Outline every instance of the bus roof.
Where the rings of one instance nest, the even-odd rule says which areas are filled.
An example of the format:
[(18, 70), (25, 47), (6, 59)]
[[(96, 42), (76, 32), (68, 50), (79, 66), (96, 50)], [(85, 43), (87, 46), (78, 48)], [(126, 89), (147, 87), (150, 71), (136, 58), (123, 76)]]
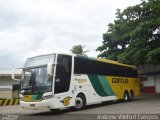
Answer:
[(110, 60), (108, 59), (103, 59), (97, 58), (97, 60), (108, 63), (119, 65), (123, 66), (130, 67), (137, 69), (137, 67), (133, 65), (131, 65), (120, 63), (117, 61)]
[(120, 63), (117, 61), (106, 59), (102, 58), (104, 59), (101, 58), (89, 57), (86, 55), (82, 55), (78, 54), (77, 56), (77, 54), (67, 53), (53, 53), (49, 54), (45, 54), (32, 57), (29, 58), (32, 58), (42, 56), (49, 55), (58, 54), (62, 54), (66, 55), (75, 56), (83, 58), (95, 60), (107, 63), (116, 64), (117, 65), (129, 67), (137, 69), (137, 67), (133, 65), (131, 65)]
[(118, 65), (123, 66), (129, 67), (137, 69), (137, 67), (133, 65), (131, 65), (120, 63), (117, 61), (106, 59), (102, 58), (104, 59), (100, 58), (89, 57), (85, 55), (77, 55), (77, 57), (79, 57), (89, 59), (95, 60), (107, 63), (114, 64)]

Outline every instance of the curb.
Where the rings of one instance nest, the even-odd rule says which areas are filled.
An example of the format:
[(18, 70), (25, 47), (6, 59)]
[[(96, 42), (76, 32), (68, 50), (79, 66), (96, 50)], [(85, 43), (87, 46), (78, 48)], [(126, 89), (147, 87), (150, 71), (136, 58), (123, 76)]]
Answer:
[(0, 99), (0, 106), (14, 105), (18, 105), (19, 103), (19, 99), (2, 99), (4, 100)]

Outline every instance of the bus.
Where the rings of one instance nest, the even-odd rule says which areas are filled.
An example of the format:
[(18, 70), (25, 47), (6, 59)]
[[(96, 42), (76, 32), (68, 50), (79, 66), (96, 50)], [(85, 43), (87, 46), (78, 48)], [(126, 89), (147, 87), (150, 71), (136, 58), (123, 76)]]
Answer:
[[(56, 54), (51, 54), (36, 56), (37, 57), (28, 58), (23, 67), (22, 74), (20, 81), (20, 107), (28, 109), (36, 109), (47, 108), (52, 111), (61, 109), (66, 108), (74, 107), (75, 110), (79, 110), (83, 109), (87, 105), (97, 104), (102, 102), (109, 101), (120, 100), (129, 101), (133, 100), (135, 96), (140, 96), (140, 82), (138, 78), (137, 69), (135, 66), (118, 63), (118, 62), (105, 59), (93, 58), (81, 55), (54, 53)], [(12, 75), (12, 79), (14, 79), (14, 72)]]

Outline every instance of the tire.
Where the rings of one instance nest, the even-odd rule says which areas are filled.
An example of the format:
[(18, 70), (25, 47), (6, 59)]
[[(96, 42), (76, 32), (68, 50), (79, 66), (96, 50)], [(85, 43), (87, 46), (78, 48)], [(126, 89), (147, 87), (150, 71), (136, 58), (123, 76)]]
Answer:
[(86, 99), (84, 95), (80, 94), (76, 97), (75, 102), (75, 104), (74, 109), (78, 111), (79, 110), (81, 110), (85, 108), (86, 103)]
[(123, 100), (124, 102), (128, 102), (130, 99), (129, 95), (127, 91), (124, 92), (124, 96)]
[(134, 94), (132, 90), (130, 93), (130, 98), (129, 96), (130, 100), (131, 102), (134, 98)]

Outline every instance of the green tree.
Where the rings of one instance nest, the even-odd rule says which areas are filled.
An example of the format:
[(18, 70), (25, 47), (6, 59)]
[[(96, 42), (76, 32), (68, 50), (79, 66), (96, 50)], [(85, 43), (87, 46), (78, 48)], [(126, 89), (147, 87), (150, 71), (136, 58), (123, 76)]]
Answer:
[(139, 4), (134, 6), (131, 6), (127, 8), (121, 12), (120, 9), (117, 9), (116, 16), (116, 20), (114, 20), (114, 23), (109, 23), (107, 32), (103, 34), (103, 38), (102, 45), (97, 48), (97, 52), (98, 51), (102, 52), (97, 56), (100, 57), (107, 58), (112, 60), (116, 60), (123, 63), (139, 65), (151, 62), (152, 63), (157, 64), (155, 63), (160, 63), (160, 0), (141, 0), (143, 1)]
[(75, 45), (75, 47), (74, 45), (70, 51), (75, 54), (82, 54), (80, 55), (87, 53), (85, 52), (89, 52), (89, 50), (84, 50), (85, 46), (84, 44), (84, 46), (80, 45)]

